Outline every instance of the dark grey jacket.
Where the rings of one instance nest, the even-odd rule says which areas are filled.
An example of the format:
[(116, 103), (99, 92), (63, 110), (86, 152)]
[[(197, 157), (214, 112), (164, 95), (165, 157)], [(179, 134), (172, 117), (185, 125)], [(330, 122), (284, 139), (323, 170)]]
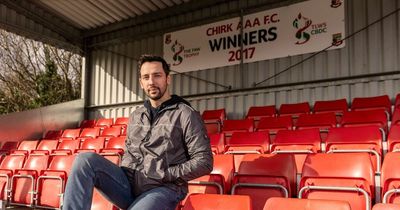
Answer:
[(135, 196), (153, 188), (161, 186), (165, 186), (178, 191), (187, 193), (187, 181), (191, 180), (204, 175), (210, 173), (213, 167), (213, 160), (210, 145), (203, 122), (198, 112), (193, 109), (188, 102), (173, 94), (171, 99), (163, 103), (155, 114), (155, 116), (151, 113), (150, 104), (147, 100), (145, 105), (135, 110), (131, 115), (128, 127), (125, 153), (122, 159), (122, 167), (126, 174), (131, 184), (132, 190)]

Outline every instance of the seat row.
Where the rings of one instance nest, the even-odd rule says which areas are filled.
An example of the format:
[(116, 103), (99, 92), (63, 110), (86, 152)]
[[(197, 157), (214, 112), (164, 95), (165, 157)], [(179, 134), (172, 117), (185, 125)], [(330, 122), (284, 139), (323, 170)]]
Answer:
[[(319, 153), (323, 152), (328, 153), (360, 152), (370, 154), (373, 161), (374, 168), (379, 172), (383, 157), (386, 152), (395, 152), (400, 151), (400, 125), (394, 125), (391, 129), (387, 142), (383, 141), (379, 128), (377, 126), (347, 127), (331, 128), (328, 133), (320, 133), (319, 129), (313, 128), (301, 130), (279, 130), (274, 138), (270, 138), (268, 131), (244, 132), (234, 132), (228, 139), (224, 133), (214, 134), (209, 134), (211, 147), (214, 154), (246, 154), (251, 153), (255, 154), (274, 153), (290, 153), (295, 154), (298, 170), (301, 170), (304, 160), (306, 155), (312, 153)], [(321, 134), (327, 135), (322, 141)]]
[[(374, 121), (377, 123), (382, 123), (384, 128), (382, 128), (387, 130), (387, 125), (389, 121), (396, 122), (394, 123), (400, 122), (400, 94), (398, 94), (395, 107), (395, 111), (392, 118), (392, 113), (391, 104), (388, 96), (382, 96), (363, 98), (355, 98), (349, 112), (346, 100), (344, 99), (329, 101), (317, 101), (314, 106), (314, 110), (312, 113), (308, 103), (288, 104), (282, 104), (280, 109), (279, 116), (274, 105), (270, 106), (250, 107), (246, 116), (245, 119), (253, 119), (253, 123), (247, 122), (256, 128), (262, 118), (269, 117), (268, 121), (274, 119), (270, 117), (282, 117), (286, 116), (283, 121), (289, 123), (285, 125), (292, 127), (301, 126), (306, 126), (310, 123), (313, 124), (321, 122), (327, 125), (345, 124), (362, 123), (366, 121)], [(214, 133), (221, 132), (226, 122), (226, 114), (225, 109), (217, 109), (215, 110), (205, 110), (202, 115), (204, 121), (207, 127), (209, 133)], [(320, 114), (323, 113), (332, 113), (335, 117), (331, 115), (318, 115), (313, 118), (311, 114)], [(300, 120), (300, 125), (297, 125), (298, 121), (297, 120), (302, 115), (308, 115)], [(345, 118), (345, 122), (342, 122), (342, 118)], [(373, 111), (373, 113), (369, 113), (369, 111)], [(364, 119), (362, 115), (366, 115)], [(356, 112), (358, 111), (365, 111), (363, 112)], [(354, 114), (348, 114), (348, 112), (352, 113)]]
[(129, 119), (128, 117), (120, 117), (115, 119), (115, 123), (113, 118), (102, 118), (95, 120), (97, 119), (85, 120), (81, 121), (78, 127), (81, 128), (91, 128), (98, 127), (102, 128), (109, 127), (117, 126), (121, 126), (125, 128), (128, 125)]
[[(207, 210), (211, 209), (216, 210), (224, 210), (228, 209), (233, 210), (251, 210), (256, 209), (251, 206), (251, 199), (249, 196), (239, 195), (229, 195), (207, 194), (198, 194), (189, 196), (185, 205), (181, 210)], [(273, 197), (268, 199), (264, 206), (262, 210), (286, 210), (291, 209), (314, 210), (351, 210), (349, 203), (345, 201), (314, 199), (281, 198), (277, 197)], [(400, 210), (400, 205), (396, 204), (386, 204), (378, 203), (380, 204), (375, 204), (372, 210)]]
[[(56, 140), (50, 140), (46, 139), (42, 140), (27, 140), (20, 142), (17, 148), (8, 148), (8, 150), (3, 150), (3, 155), (10, 154), (21, 154), (26, 156), (30, 154), (41, 154), (50, 155), (67, 154), (71, 154), (85, 152), (89, 151), (99, 153), (117, 153), (122, 155), (126, 137), (122, 136), (118, 137), (114, 137), (110, 138), (106, 141), (105, 137), (90, 138), (82, 139), (64, 139), (60, 141)], [(6, 142), (3, 146), (7, 146)]]
[[(76, 155), (57, 155), (35, 154), (31, 154), (27, 156), (20, 154), (11, 154), (6, 156), (0, 165), (0, 198), (5, 201), (10, 205), (18, 205), (43, 208), (61, 209), (62, 202), (66, 184), (72, 165)], [(106, 210), (117, 209), (109, 202), (95, 189), (93, 199), (92, 205), (94, 209), (102, 209)], [(115, 164), (120, 164), (119, 156), (108, 154), (101, 154)]]
[[(381, 177), (376, 182), (370, 158), (367, 154), (359, 153), (322, 153), (307, 155), (300, 177), (296, 177), (295, 158), (290, 154), (247, 154), (242, 157), (239, 164), (235, 166), (235, 160), (233, 155), (214, 155), (214, 168), (210, 175), (204, 176), (189, 182), (189, 195), (196, 194), (219, 194), (246, 195), (251, 198), (251, 206), (256, 210), (261, 210), (270, 197), (281, 197), (288, 198), (295, 197), (307, 199), (319, 199), (347, 201), (353, 210), (370, 210), (373, 204), (379, 202), (382, 198), (383, 203), (393, 203), (400, 204), (400, 186), (400, 171), (397, 167), (400, 153), (389, 153), (383, 164)], [(185, 207), (188, 198), (180, 204)]]

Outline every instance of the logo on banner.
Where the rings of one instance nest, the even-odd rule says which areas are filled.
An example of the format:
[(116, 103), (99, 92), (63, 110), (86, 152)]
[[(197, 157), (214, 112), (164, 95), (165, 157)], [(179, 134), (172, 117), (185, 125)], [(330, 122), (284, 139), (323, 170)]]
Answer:
[(341, 45), (343, 42), (342, 37), (342, 33), (335, 33), (337, 34), (333, 34), (332, 37), (332, 45), (337, 46)]
[(309, 41), (311, 36), (306, 30), (311, 26), (312, 22), (312, 20), (301, 15), (303, 14), (299, 13), (297, 18), (293, 21), (293, 26), (298, 30), (295, 35), (295, 36), (299, 41), (296, 42), (297, 45), (300, 45), (305, 43)]
[(167, 34), (165, 37), (165, 44), (170, 44), (172, 40), (171, 39), (171, 34)]
[(184, 58), (180, 55), (182, 54), (184, 50), (184, 46), (181, 44), (180, 44), (176, 39), (174, 43), (171, 47), (171, 51), (173, 52), (173, 62), (174, 60), (173, 66), (176, 66), (182, 63), (183, 59)]
[(331, 2), (331, 6), (332, 8), (336, 8), (340, 6), (341, 6), (342, 2), (342, 0), (332, 0)]

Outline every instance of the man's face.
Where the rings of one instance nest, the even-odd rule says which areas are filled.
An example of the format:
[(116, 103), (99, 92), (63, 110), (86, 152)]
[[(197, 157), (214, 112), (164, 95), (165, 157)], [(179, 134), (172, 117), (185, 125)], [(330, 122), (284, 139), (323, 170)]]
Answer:
[(156, 101), (160, 99), (164, 96), (165, 92), (168, 91), (168, 86), (170, 83), (170, 77), (169, 75), (167, 76), (164, 71), (161, 62), (155, 62), (157, 61), (153, 62), (146, 62), (142, 64), (140, 72), (140, 79), (139, 79), (141, 87), (145, 92), (146, 95), (152, 100)]

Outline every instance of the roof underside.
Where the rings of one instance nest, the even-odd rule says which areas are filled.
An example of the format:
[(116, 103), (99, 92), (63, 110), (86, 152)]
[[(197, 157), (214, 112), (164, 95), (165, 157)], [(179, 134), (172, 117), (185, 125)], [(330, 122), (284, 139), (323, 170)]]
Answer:
[(191, 0), (74, 0), (70, 1), (56, 0), (39, 0), (34, 3), (36, 3), (56, 14), (63, 19), (81, 30), (89, 30), (104, 26), (153, 12), (156, 12), (165, 8), (177, 6), (190, 1)]

